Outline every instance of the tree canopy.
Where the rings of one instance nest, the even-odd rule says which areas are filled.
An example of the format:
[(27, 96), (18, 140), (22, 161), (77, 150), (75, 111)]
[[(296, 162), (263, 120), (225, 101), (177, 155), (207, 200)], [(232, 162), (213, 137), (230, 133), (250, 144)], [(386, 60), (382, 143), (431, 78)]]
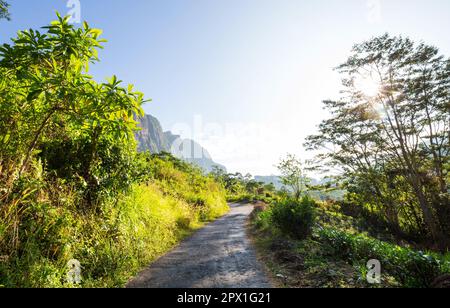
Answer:
[(306, 176), (302, 161), (294, 155), (288, 154), (286, 158), (282, 159), (279, 163), (277, 167), (281, 175), (281, 180), (282, 184), (290, 188), (293, 193), (295, 198), (299, 200), (301, 196), (305, 191), (307, 187), (308, 180)]
[(88, 204), (95, 199), (93, 195), (101, 187), (105, 189), (127, 184), (127, 167), (135, 150), (134, 132), (137, 128), (134, 116), (142, 114), (143, 93), (133, 91), (133, 86), (122, 87), (119, 79), (115, 75), (104, 83), (97, 83), (88, 73), (89, 65), (98, 61), (98, 51), (105, 41), (100, 38), (101, 30), (90, 28), (86, 22), (81, 28), (76, 28), (69, 24), (68, 17), (64, 18), (58, 15), (58, 19), (44, 28), (45, 34), (35, 30), (20, 31), (12, 43), (0, 46), (0, 146), (0, 184), (6, 196), (11, 192), (17, 180), (25, 176), (35, 168), (34, 162), (39, 159), (43, 161), (45, 168), (52, 170), (62, 177), (69, 177), (82, 180), (81, 186), (85, 184)]
[(6, 1), (2, 0), (0, 0), (0, 19), (5, 19), (9, 20), (10, 18), (9, 9), (9, 5)]
[(355, 46), (351, 55), (346, 62), (336, 69), (343, 75), (344, 98), (336, 101), (324, 101), (325, 108), (331, 112), (331, 117), (321, 123), (318, 134), (308, 138), (306, 145), (310, 150), (320, 150), (319, 159), (326, 165), (339, 168), (347, 182), (347, 187), (361, 203), (375, 207), (389, 222), (401, 229), (430, 235), (440, 245), (450, 233), (449, 165), (450, 160), (450, 59), (440, 55), (437, 48), (402, 37), (392, 37), (386, 34)]

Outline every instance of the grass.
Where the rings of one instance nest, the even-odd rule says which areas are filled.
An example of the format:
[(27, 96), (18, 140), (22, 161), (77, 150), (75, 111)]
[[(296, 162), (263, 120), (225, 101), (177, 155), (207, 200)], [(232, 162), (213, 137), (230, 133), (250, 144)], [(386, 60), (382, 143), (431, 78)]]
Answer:
[[(172, 178), (155, 178), (139, 184), (134, 184), (130, 190), (117, 198), (104, 201), (97, 212), (80, 212), (76, 205), (77, 198), (64, 190), (57, 199), (61, 202), (52, 202), (44, 198), (36, 198), (28, 204), (20, 219), (21, 223), (18, 236), (20, 240), (15, 254), (0, 259), (0, 287), (26, 287), (49, 288), (72, 287), (123, 287), (131, 278), (157, 258), (173, 248), (179, 242), (206, 223), (226, 213), (228, 209), (223, 189), (211, 179), (184, 165), (180, 168), (170, 162), (159, 167), (160, 171), (172, 175)], [(68, 262), (73, 259), (79, 260), (82, 267), (82, 285), (73, 285), (67, 282)], [(45, 188), (39, 194), (45, 196)]]
[(262, 195), (247, 193), (240, 193), (236, 194), (230, 193), (227, 196), (227, 201), (233, 203), (254, 203), (261, 202), (270, 203), (276, 200), (277, 200), (276, 196), (263, 194)]
[(316, 234), (317, 239), (327, 247), (331, 255), (336, 256), (353, 264), (359, 264), (364, 265), (369, 259), (376, 259), (380, 261), (384, 271), (388, 273), (398, 281), (401, 286), (408, 287), (431, 287), (435, 279), (441, 275), (448, 274), (448, 263), (442, 255), (436, 253), (430, 252), (415, 251), (409, 248), (403, 247), (376, 239), (364, 234), (359, 234), (355, 235), (334, 229), (322, 229)]
[[(359, 222), (350, 217), (319, 204), (316, 210), (318, 214), (316, 223), (311, 236), (301, 241), (283, 232), (273, 223), (271, 215), (272, 209), (268, 206), (265, 211), (259, 211), (253, 218), (253, 234), (260, 255), (271, 270), (274, 277), (284, 287), (336, 287), (340, 288), (353, 287), (431, 287), (436, 278), (450, 273), (450, 254), (443, 255), (432, 252), (425, 252), (417, 251), (375, 238), (362, 231)], [(366, 278), (367, 271), (366, 264), (371, 259), (377, 259), (381, 261), (382, 267), (382, 279), (381, 284), (373, 285), (367, 283)]]
[(344, 261), (329, 256), (325, 248), (321, 243), (310, 238), (303, 240), (298, 240), (287, 237), (275, 228), (262, 229), (253, 224), (252, 232), (254, 241), (259, 257), (269, 270), (273, 279), (278, 286), (286, 288), (327, 288), (331, 287), (342, 288), (363, 287), (368, 286), (360, 279), (361, 275), (359, 268), (351, 265)]
[[(165, 194), (155, 185), (141, 185), (136, 187), (132, 193), (126, 197), (120, 206), (111, 213), (111, 221), (118, 220), (117, 225), (119, 236), (113, 246), (107, 246), (102, 249), (103, 253), (96, 251), (96, 258), (99, 258), (98, 264), (101, 266), (110, 265), (103, 270), (104, 280), (100, 280), (96, 277), (87, 277), (84, 286), (99, 286), (99, 281), (102, 286), (109, 287), (114, 286), (118, 287), (122, 286), (141, 269), (171, 249), (178, 243), (193, 232), (204, 225), (205, 221), (201, 217), (200, 211), (194, 209), (185, 201)], [(211, 220), (226, 212), (226, 207), (214, 211), (215, 215), (207, 218)], [(102, 254), (106, 257), (117, 256), (119, 263), (112, 260), (101, 260)], [(79, 262), (84, 262), (82, 255)], [(98, 267), (94, 264), (93, 268)]]

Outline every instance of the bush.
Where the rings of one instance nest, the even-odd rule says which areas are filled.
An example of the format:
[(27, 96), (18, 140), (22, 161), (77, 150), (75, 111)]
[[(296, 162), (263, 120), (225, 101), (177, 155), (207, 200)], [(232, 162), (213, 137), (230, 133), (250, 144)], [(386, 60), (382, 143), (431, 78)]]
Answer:
[(83, 266), (84, 286), (120, 286), (141, 267), (171, 247), (194, 228), (225, 213), (228, 208), (223, 187), (198, 169), (166, 153), (155, 155), (137, 153), (134, 133), (138, 128), (135, 118), (143, 115), (144, 94), (133, 90), (133, 86), (121, 87), (121, 81), (114, 76), (105, 83), (97, 83), (88, 74), (87, 65), (98, 61), (97, 53), (103, 42), (99, 37), (101, 30), (91, 28), (85, 23), (82, 28), (76, 28), (58, 14), (58, 21), (52, 22), (45, 34), (33, 30), (21, 31), (11, 45), (0, 45), (0, 287), (54, 287), (65, 286), (67, 263), (72, 258), (79, 259)]
[(362, 262), (364, 264), (371, 259), (376, 259), (381, 262), (383, 270), (391, 275), (405, 287), (430, 287), (433, 282), (439, 275), (448, 273), (449, 262), (437, 255), (430, 253), (419, 252), (375, 239), (364, 235), (354, 235), (333, 229), (323, 229), (318, 234), (319, 240), (328, 245), (332, 254), (340, 257), (354, 263)]
[[(162, 165), (161, 157), (154, 156), (146, 156), (146, 162), (141, 164), (144, 169), (158, 164), (160, 173), (173, 175), (171, 179), (165, 178), (157, 179), (155, 174), (149, 174), (147, 180), (132, 184), (131, 190), (120, 193), (117, 198), (104, 198), (97, 211), (91, 210), (83, 211), (78, 208), (81, 193), (73, 188), (73, 183), (63, 179), (49, 180), (47, 173), (41, 169), (42, 176), (33, 176), (34, 180), (16, 182), (17, 200), (21, 216), (0, 220), (0, 287), (71, 287), (66, 282), (67, 262), (72, 259), (80, 260), (82, 267), (83, 287), (121, 287), (139, 270), (170, 249), (193, 230), (201, 226), (204, 221), (211, 220), (225, 213), (228, 209), (223, 188), (211, 178), (202, 175), (196, 168), (192, 168), (173, 158)], [(11, 234), (9, 224), (21, 224), (18, 234)]]
[(275, 226), (279, 228), (284, 233), (298, 239), (305, 239), (309, 234), (310, 236), (315, 220), (315, 210), (316, 202), (308, 197), (305, 197), (300, 200), (286, 199), (282, 201), (274, 203), (272, 210), (272, 220)]
[(251, 218), (257, 228), (262, 230), (270, 228), (270, 227), (272, 223), (272, 213), (271, 209), (264, 208), (260, 207), (255, 207), (255, 208), (251, 215)]

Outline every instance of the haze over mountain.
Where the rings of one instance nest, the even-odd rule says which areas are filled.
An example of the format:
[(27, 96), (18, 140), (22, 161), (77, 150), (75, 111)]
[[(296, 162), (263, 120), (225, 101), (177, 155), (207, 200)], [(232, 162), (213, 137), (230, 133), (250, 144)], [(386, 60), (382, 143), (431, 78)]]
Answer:
[(193, 140), (180, 138), (182, 136), (175, 135), (169, 131), (164, 131), (158, 119), (148, 114), (139, 120), (140, 124), (141, 130), (135, 133), (136, 139), (138, 142), (138, 150), (142, 152), (145, 151), (149, 151), (152, 153), (157, 153), (166, 152), (171, 153), (178, 158), (198, 166), (208, 173), (213, 170), (214, 167), (218, 167), (226, 171), (225, 167), (213, 161), (211, 156), (208, 151), (199, 144)]

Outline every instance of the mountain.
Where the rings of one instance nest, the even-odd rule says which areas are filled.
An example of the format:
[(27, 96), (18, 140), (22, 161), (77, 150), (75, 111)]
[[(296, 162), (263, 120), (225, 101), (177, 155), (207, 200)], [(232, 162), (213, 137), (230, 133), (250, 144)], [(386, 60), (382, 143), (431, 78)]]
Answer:
[[(310, 196), (320, 200), (325, 200), (329, 199), (336, 200), (343, 200), (344, 196), (346, 192), (343, 190), (336, 189), (338, 190), (322, 191), (318, 191), (310, 190), (308, 193)], [(288, 187), (286, 187), (282, 184), (280, 176), (276, 176), (272, 175), (273, 176), (255, 176), (255, 180), (258, 182), (261, 182), (265, 184), (273, 184), (278, 191), (284, 188), (289, 191), (291, 189)], [(331, 182), (331, 179), (328, 178), (324, 178), (320, 180), (312, 178), (309, 178), (310, 184), (314, 186), (320, 185), (324, 185)]]
[(273, 176), (256, 176), (254, 177), (255, 181), (264, 183), (265, 184), (273, 184), (277, 190), (280, 190), (285, 187), (284, 186), (281, 181), (280, 177), (272, 175)]
[[(282, 183), (281, 178), (280, 176), (272, 175), (270, 176), (255, 176), (254, 178), (257, 182), (261, 182), (265, 184), (272, 184), (278, 189), (280, 189), (284, 187)], [(308, 178), (310, 186), (311, 185), (324, 185), (328, 183), (332, 182), (332, 180), (328, 178), (324, 178), (319, 180), (314, 178)]]
[(149, 151), (152, 153), (169, 152), (169, 143), (164, 132), (160, 123), (156, 118), (150, 115), (146, 115), (139, 119), (139, 126), (141, 130), (136, 132), (135, 136), (138, 142), (138, 149), (140, 152)]
[(212, 171), (215, 166), (226, 171), (225, 167), (214, 162), (208, 151), (195, 141), (188, 139), (183, 139), (179, 136), (174, 134), (169, 131), (164, 132), (162, 127), (158, 119), (150, 115), (146, 115), (139, 119), (139, 126), (141, 130), (136, 132), (135, 136), (138, 143), (138, 150), (142, 152), (147, 151), (154, 153), (167, 152), (171, 153), (176, 157), (188, 162), (196, 165), (208, 173)]

